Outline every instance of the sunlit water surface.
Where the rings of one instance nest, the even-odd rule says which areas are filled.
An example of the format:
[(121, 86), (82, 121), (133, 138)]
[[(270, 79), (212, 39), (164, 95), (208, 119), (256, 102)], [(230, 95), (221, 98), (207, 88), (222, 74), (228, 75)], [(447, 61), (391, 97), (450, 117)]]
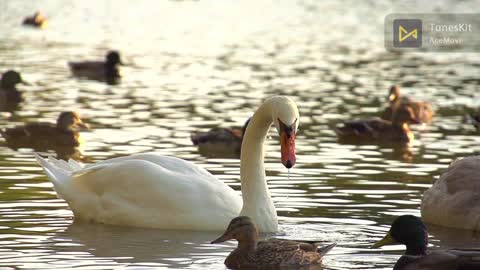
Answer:
[[(381, 1), (215, 1), (0, 1), (0, 67), (2, 72), (11, 68), (19, 70), (31, 85), (20, 86), (26, 99), (12, 116), (4, 115), (0, 127), (7, 127), (27, 121), (54, 121), (61, 110), (77, 110), (93, 128), (83, 134), (84, 144), (80, 152), (84, 160), (93, 161), (148, 151), (184, 158), (204, 167), (234, 188), (239, 189), (239, 161), (235, 159), (208, 159), (199, 155), (189, 138), (192, 131), (203, 131), (216, 126), (241, 126), (263, 99), (276, 94), (289, 95), (297, 101), (301, 114), (300, 130), (297, 137), (297, 164), (289, 173), (279, 162), (278, 138), (274, 132), (268, 141), (266, 163), (269, 186), (280, 217), (280, 235), (285, 237), (315, 239), (329, 243), (334, 241), (339, 244), (324, 261), (325, 269), (390, 269), (403, 251), (402, 246), (393, 246), (382, 251), (367, 248), (382, 236), (395, 215), (418, 214), (422, 194), (454, 158), (480, 153), (480, 138), (471, 125), (462, 122), (465, 111), (480, 106), (480, 58), (478, 54), (388, 53), (383, 48), (383, 21), (386, 14), (394, 12), (480, 12), (477, 1), (412, 2)], [(1, 146), (0, 154), (0, 269), (150, 269), (165, 268), (224, 269), (223, 260), (235, 244), (209, 245), (216, 233), (177, 232), (75, 223), (66, 203), (56, 197), (51, 184), (34, 160), (30, 149), (14, 150)], [(378, 115), (385, 100), (387, 88), (393, 84), (402, 84), (405, 93), (433, 103), (437, 113), (432, 126), (414, 128), (416, 139), (413, 145), (405, 149), (367, 145), (359, 146), (338, 144), (331, 125), (342, 120)], [(66, 65), (67, 60), (99, 58), (110, 48), (121, 50), (125, 63), (123, 84), (115, 86), (72, 78)], [(432, 248), (470, 247), (480, 244), (478, 235), (430, 226)], [(39, 9), (50, 18), (48, 29), (39, 30), (20, 27), (22, 17)]]

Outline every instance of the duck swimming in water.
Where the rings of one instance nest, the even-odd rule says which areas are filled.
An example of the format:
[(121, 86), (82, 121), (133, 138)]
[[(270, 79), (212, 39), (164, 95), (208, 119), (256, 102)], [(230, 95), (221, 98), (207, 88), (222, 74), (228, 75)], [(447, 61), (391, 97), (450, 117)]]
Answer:
[(384, 111), (381, 118), (385, 120), (391, 121), (396, 111), (406, 107), (410, 107), (413, 110), (415, 118), (421, 123), (430, 123), (434, 115), (433, 110), (431, 106), (428, 102), (419, 102), (407, 97), (402, 97), (400, 91), (400, 86), (395, 85), (390, 88), (388, 96), (388, 101), (389, 103), (387, 107)]
[(79, 145), (79, 129), (89, 127), (80, 118), (78, 114), (74, 112), (62, 112), (59, 116), (56, 124), (40, 122), (30, 123), (12, 128), (8, 128), (1, 131), (2, 135), (6, 141), (8, 146), (14, 149), (22, 148), (45, 149), (49, 149), (61, 146), (75, 147)]
[(415, 117), (413, 109), (409, 107), (400, 107), (395, 113), (392, 121), (385, 120), (378, 118), (363, 120), (357, 120), (344, 122), (342, 127), (335, 128), (335, 131), (339, 140), (344, 142), (363, 143), (408, 143), (414, 140), (413, 134), (409, 128), (409, 124), (414, 123), (418, 123), (418, 121)]
[(19, 73), (13, 70), (9, 70), (2, 74), (0, 81), (0, 111), (6, 111), (11, 112), (15, 110), (20, 102), (23, 100), (21, 92), (17, 90), (16, 85), (20, 83), (26, 84)]
[(406, 245), (406, 251), (405, 255), (401, 256), (394, 266), (394, 270), (475, 270), (480, 269), (480, 249), (460, 249), (436, 250), (427, 254), (428, 236), (426, 227), (420, 218), (410, 215), (404, 215), (396, 218), (393, 222), (389, 231), (385, 237), (371, 247), (377, 248), (386, 245), (399, 243)]
[(229, 268), (234, 269), (238, 269), (247, 267), (258, 268), (289, 266), (303, 266), (316, 264), (320, 264), (324, 255), (330, 251), (336, 244), (331, 244), (323, 247), (319, 247), (312, 242), (302, 242), (285, 240), (273, 239), (258, 241), (258, 233), (256, 227), (250, 218), (246, 216), (240, 216), (231, 220), (231, 221), (223, 235), (211, 242), (212, 244), (224, 242), (233, 239), (238, 240), (238, 245), (236, 249), (229, 254), (225, 261), (225, 265)]
[(78, 77), (105, 82), (109, 84), (118, 84), (121, 78), (119, 67), (119, 65), (123, 65), (118, 51), (109, 51), (106, 56), (104, 61), (94, 61), (72, 62), (68, 63), (70, 68), (73, 75)]
[(47, 19), (38, 11), (34, 13), (33, 16), (27, 17), (24, 19), (23, 24), (23, 25), (35, 27), (40, 28), (45, 28), (47, 25)]
[(199, 152), (204, 156), (210, 157), (229, 158), (240, 158), (241, 145), (243, 140), (243, 136), (250, 120), (250, 117), (245, 123), (242, 129), (221, 128), (217, 127), (210, 130), (206, 132), (195, 133), (191, 135), (191, 139), (194, 145), (198, 146)]

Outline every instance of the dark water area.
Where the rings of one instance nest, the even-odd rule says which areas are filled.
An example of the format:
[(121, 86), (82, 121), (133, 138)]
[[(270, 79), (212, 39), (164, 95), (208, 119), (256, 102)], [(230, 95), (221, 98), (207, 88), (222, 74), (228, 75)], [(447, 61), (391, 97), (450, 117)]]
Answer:
[[(478, 1), (402, 2), (390, 1), (186, 1), (32, 1), (0, 1), (0, 72), (10, 69), (17, 69), (30, 85), (19, 85), (25, 99), (16, 111), (0, 115), (0, 128), (9, 127), (31, 121), (55, 121), (60, 111), (75, 109), (92, 128), (82, 134), (83, 143), (74, 155), (89, 163), (120, 156), (152, 151), (189, 160), (203, 167), (239, 191), (239, 159), (204, 158), (190, 142), (190, 133), (217, 127), (240, 127), (265, 98), (275, 95), (288, 95), (297, 102), (301, 116), (297, 142), (297, 164), (289, 173), (279, 161), (280, 154), (277, 134), (272, 131), (266, 147), (266, 165), (269, 187), (279, 215), (280, 235), (296, 239), (303, 238), (339, 243), (324, 260), (325, 269), (390, 269), (404, 250), (404, 246), (391, 246), (378, 251), (368, 248), (383, 236), (395, 216), (406, 214), (420, 215), (419, 208), (422, 194), (455, 158), (480, 153), (480, 136), (472, 126), (464, 121), (465, 114), (480, 106), (480, 55), (473, 53), (388, 53), (383, 46), (383, 21), (386, 14), (408, 12), (480, 12)], [(57, 198), (51, 184), (32, 155), (32, 148), (9, 149), (1, 138), (0, 150), (0, 269), (156, 269), (161, 268), (224, 269), (223, 260), (236, 244), (210, 245), (217, 233), (180, 232), (73, 223), (73, 215), (64, 201)], [(431, 125), (413, 127), (415, 139), (411, 145), (399, 148), (388, 146), (339, 144), (332, 126), (341, 121), (379, 115), (383, 110), (389, 86), (399, 84), (406, 95), (433, 103), (436, 114)], [(72, 77), (66, 63), (75, 60), (102, 59), (109, 48), (119, 50), (126, 65), (122, 67), (122, 82), (114, 86)], [(429, 226), (431, 248), (474, 247), (480, 244), (479, 236), (468, 232)], [(49, 19), (49, 26), (42, 30), (21, 27), (21, 20), (36, 10), (41, 10)]]

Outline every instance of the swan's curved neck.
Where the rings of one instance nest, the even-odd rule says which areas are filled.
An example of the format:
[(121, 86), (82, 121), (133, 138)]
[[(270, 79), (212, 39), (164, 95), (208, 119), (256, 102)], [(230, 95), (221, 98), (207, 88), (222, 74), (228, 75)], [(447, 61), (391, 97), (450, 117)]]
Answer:
[(272, 103), (267, 101), (255, 112), (249, 123), (243, 140), (241, 154), (241, 162), (240, 173), (243, 202), (243, 207), (240, 215), (248, 216), (253, 219), (256, 224), (259, 231), (266, 232), (276, 232), (278, 224), (276, 210), (270, 195), (265, 177), (264, 160), (264, 143), (269, 129), (272, 123)]

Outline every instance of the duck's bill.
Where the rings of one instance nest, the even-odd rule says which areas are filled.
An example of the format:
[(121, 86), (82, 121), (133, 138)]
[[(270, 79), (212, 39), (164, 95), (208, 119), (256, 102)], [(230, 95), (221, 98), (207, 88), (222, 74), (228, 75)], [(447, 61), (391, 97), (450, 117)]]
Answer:
[(216, 239), (212, 241), (211, 240), (211, 244), (221, 243), (229, 240), (232, 239), (229, 234), (226, 233), (228, 232), (224, 233), (223, 235)]
[(295, 132), (293, 131), (288, 134), (284, 131), (282, 131), (280, 136), (281, 144), (281, 159), (282, 163), (286, 168), (290, 168), (294, 166), (296, 162), (295, 145)]
[(381, 239), (381, 240), (377, 242), (373, 245), (372, 244), (372, 248), (378, 248), (386, 245), (395, 244), (396, 242), (391, 235), (389, 231), (385, 236), (385, 237)]
[(90, 129), (90, 127), (87, 123), (81, 122), (79, 122), (76, 124), (78, 128), (82, 129), (86, 129), (86, 130)]
[(21, 79), (20, 83), (24, 85), (28, 85), (28, 86), (32, 85), (32, 84), (22, 79)]

